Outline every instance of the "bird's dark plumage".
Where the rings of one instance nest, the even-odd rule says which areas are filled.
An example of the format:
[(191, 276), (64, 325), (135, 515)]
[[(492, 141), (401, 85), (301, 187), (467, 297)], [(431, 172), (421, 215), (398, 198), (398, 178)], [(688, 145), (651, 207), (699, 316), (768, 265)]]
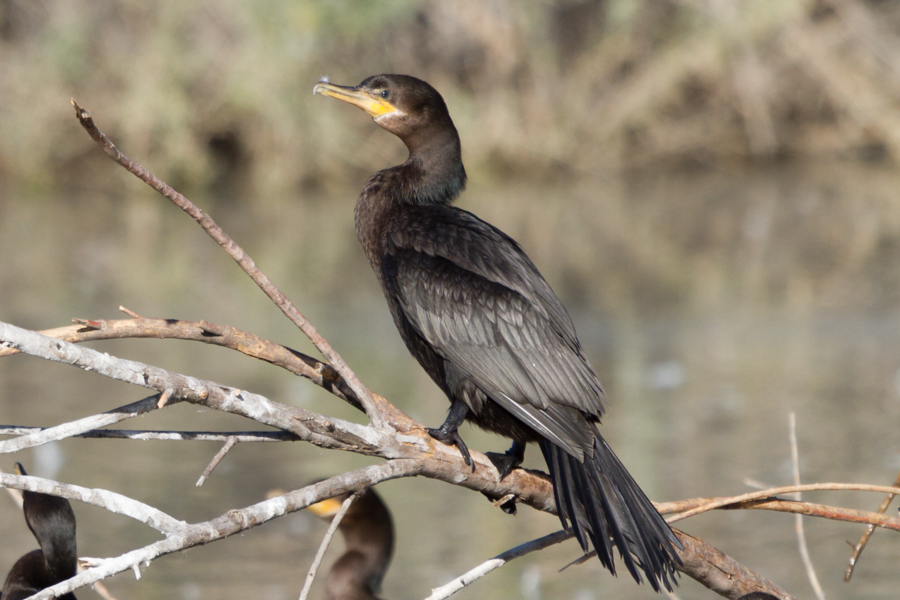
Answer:
[[(384, 576), (389, 566), (393, 551), (394, 537), (393, 525), (390, 512), (374, 490), (369, 488), (350, 507), (338, 526), (345, 543), (345, 552), (332, 567), (326, 579), (326, 599), (331, 600), (376, 600)], [(349, 495), (345, 494), (310, 506), (309, 510), (324, 518), (332, 518)]]
[(551, 473), (559, 515), (564, 527), (572, 527), (586, 553), (592, 543), (602, 563), (615, 574), (612, 546), (617, 548), (627, 569), (640, 583), (642, 570), (655, 590), (672, 587), (680, 543), (601, 436), (595, 425), (604, 411), (604, 393), (596, 374), (584, 355), (568, 312), (520, 246), (509, 236), (469, 212), (450, 206), (467, 182), (458, 135), (441, 96), (428, 83), (405, 75), (378, 75), (350, 88), (320, 82), (313, 91), (357, 105), (405, 143), (411, 153), (405, 163), (379, 172), (368, 181), (356, 205), (356, 225), (361, 244), (384, 291), (391, 313), (408, 349), (452, 402), (448, 419), (440, 429), (429, 430), (437, 439), (456, 444), (471, 465), (467, 450), (456, 430), (464, 419), (514, 440), (513, 448), (502, 458), (493, 458), (504, 476), (522, 461), (525, 442), (539, 442)]
[[(27, 525), (39, 543), (41, 549), (32, 551), (21, 557), (12, 568), (4, 584), (1, 600), (14, 600), (26, 598), (46, 588), (75, 576), (77, 569), (77, 556), (75, 532), (76, 528), (75, 516), (70, 503), (66, 499), (34, 492), (23, 491), (23, 509)], [(16, 463), (17, 474), (23, 475), (27, 474), (21, 464)], [(75, 600), (74, 594), (68, 593), (60, 597), (66, 600)]]

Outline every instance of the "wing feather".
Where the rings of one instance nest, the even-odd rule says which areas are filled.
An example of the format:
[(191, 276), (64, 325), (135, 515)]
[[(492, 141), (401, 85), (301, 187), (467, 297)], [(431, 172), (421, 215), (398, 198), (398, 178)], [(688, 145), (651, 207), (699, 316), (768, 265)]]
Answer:
[(599, 417), (603, 411), (603, 391), (594, 372), (584, 356), (567, 312), (530, 260), (512, 239), (469, 213), (448, 206), (440, 210), (430, 207), (418, 215), (405, 211), (407, 219), (397, 219), (386, 237), (382, 276), (404, 316), (442, 359), (451, 363), (486, 394), (524, 422), (571, 453), (579, 455), (592, 444), (591, 427), (583, 427), (587, 420), (579, 411)]

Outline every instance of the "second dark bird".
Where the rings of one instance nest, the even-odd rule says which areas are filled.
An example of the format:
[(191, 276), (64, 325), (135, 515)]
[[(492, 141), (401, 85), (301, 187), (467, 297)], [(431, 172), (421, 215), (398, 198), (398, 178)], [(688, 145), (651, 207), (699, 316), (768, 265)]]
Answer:
[[(63, 498), (35, 492), (23, 491), (23, 510), (26, 522), (40, 546), (40, 550), (34, 550), (21, 557), (15, 564), (8, 575), (3, 587), (2, 600), (19, 600), (27, 598), (46, 588), (75, 576), (77, 568), (76, 529), (75, 516), (69, 501)], [(21, 464), (16, 462), (16, 472), (20, 475), (27, 475)], [(64, 600), (77, 600), (72, 592), (60, 596)]]
[[(345, 553), (335, 562), (327, 576), (325, 586), (327, 600), (376, 600), (384, 576), (389, 566), (393, 554), (394, 532), (390, 512), (374, 490), (368, 489), (352, 504), (338, 526), (345, 543)], [(308, 510), (325, 519), (334, 518), (349, 493), (308, 506)]]
[(507, 454), (491, 457), (503, 476), (522, 463), (526, 442), (538, 442), (550, 471), (559, 516), (565, 529), (571, 527), (585, 552), (593, 545), (602, 564), (615, 575), (614, 546), (627, 569), (639, 583), (642, 570), (654, 590), (672, 588), (680, 543), (595, 427), (604, 411), (604, 392), (581, 347), (568, 312), (521, 247), (506, 234), (467, 211), (451, 206), (466, 184), (459, 137), (442, 96), (426, 82), (406, 75), (377, 75), (351, 88), (320, 82), (313, 91), (355, 105), (373, 117), (376, 123), (402, 140), (410, 152), (406, 163), (377, 172), (366, 184), (356, 204), (355, 219), (360, 242), (384, 292), (395, 323), (407, 348), (452, 402), (446, 422), (439, 428), (428, 431), (437, 439), (457, 445), (469, 465), (474, 464), (457, 430), (464, 419), (514, 440)]

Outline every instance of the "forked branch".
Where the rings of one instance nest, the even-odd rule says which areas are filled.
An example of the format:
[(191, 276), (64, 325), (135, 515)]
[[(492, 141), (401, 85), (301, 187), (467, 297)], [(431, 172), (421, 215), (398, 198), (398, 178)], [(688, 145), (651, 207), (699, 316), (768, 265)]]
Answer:
[(96, 127), (89, 111), (80, 106), (72, 100), (78, 120), (94, 141), (117, 163), (146, 183), (191, 216), (237, 263), (245, 272), (282, 311), (310, 340), (353, 390), (376, 429), (382, 429), (386, 426), (375, 398), (340, 356), (290, 301), (257, 266), (250, 256), (219, 227), (211, 217), (166, 183), (126, 156)]

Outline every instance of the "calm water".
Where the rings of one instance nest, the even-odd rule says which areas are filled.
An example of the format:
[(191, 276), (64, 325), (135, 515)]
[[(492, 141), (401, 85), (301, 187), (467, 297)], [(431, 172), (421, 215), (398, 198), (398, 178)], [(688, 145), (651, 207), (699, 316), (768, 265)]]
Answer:
[[(789, 483), (788, 413), (796, 411), (803, 481), (891, 484), (900, 468), (900, 315), (896, 296), (900, 258), (892, 253), (900, 225), (899, 178), (883, 171), (832, 170), (725, 173), (635, 182), (591, 181), (568, 188), (472, 188), (464, 203), (520, 239), (570, 307), (584, 344), (612, 399), (603, 432), (651, 497), (662, 500), (744, 493), (747, 478), (773, 486)], [(37, 199), (0, 192), (0, 320), (36, 329), (64, 325), (71, 317), (118, 318), (119, 303), (145, 315), (226, 322), (312, 353), (309, 347), (211, 240), (175, 209), (134, 183), (120, 196), (92, 193)], [(354, 239), (351, 190), (300, 200), (204, 204), (355, 368), (365, 383), (426, 424), (441, 423), (447, 403), (405, 352)], [(184, 520), (198, 521), (259, 501), (273, 488), (294, 489), (306, 482), (367, 464), (366, 459), (298, 444), (239, 445), (199, 490), (193, 485), (219, 444), (107, 441), (74, 439), (2, 459), (4, 471), (20, 460), (35, 474), (134, 496)], [(478, 495), (424, 479), (389, 482), (378, 487), (395, 514), (398, 549), (384, 588), (386, 598), (415, 598), (503, 550), (556, 529), (556, 518), (525, 509), (516, 517), (504, 516)], [(161, 559), (145, 569), (139, 583), (129, 572), (106, 582), (119, 599), (295, 598), (326, 525), (302, 512), (216, 544)], [(120, 406), (142, 397), (145, 391), (28, 357), (0, 359), (0, 423), (46, 426)], [(303, 381), (221, 349), (174, 341), (123, 341), (93, 344), (104, 351), (258, 392), (276, 400), (356, 420), (355, 412)], [(699, 516), (680, 525), (805, 599), (812, 595), (798, 555), (792, 515), (737, 511)], [(649, 588), (611, 577), (594, 562), (557, 573), (578, 552), (572, 542), (511, 564), (461, 593), (459, 598), (654, 598)], [(899, 538), (888, 531), (875, 534), (849, 587), (841, 581), (850, 541), (858, 538), (860, 527), (808, 518), (806, 525), (812, 558), (829, 598), (897, 598)], [(150, 529), (88, 506), (76, 505), (80, 556), (112, 556), (158, 539)], [(149, 429), (249, 429), (252, 424), (185, 404), (126, 423), (125, 427)], [(36, 545), (13, 502), (0, 500), (0, 572)], [(827, 492), (810, 499), (873, 510), (881, 496)], [(463, 435), (478, 450), (505, 450), (507, 441), (470, 429)], [(712, 597), (710, 592), (686, 579), (677, 594), (684, 599)], [(542, 469), (537, 451), (528, 460)]]

